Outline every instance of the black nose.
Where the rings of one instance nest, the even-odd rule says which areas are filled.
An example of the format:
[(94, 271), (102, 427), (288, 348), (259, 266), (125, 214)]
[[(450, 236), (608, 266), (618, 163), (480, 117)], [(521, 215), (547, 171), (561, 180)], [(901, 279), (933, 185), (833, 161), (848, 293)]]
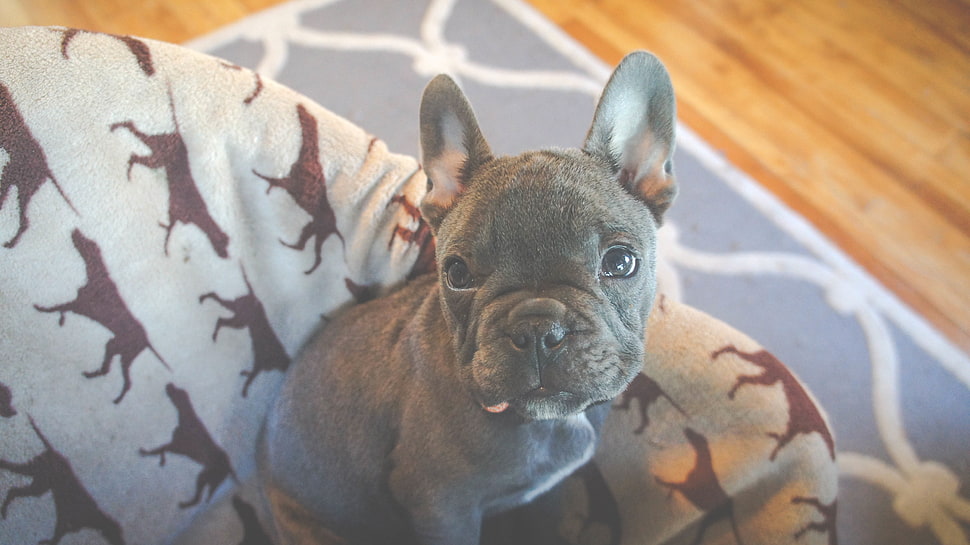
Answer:
[(510, 312), (508, 317), (511, 328), (509, 337), (514, 348), (520, 351), (534, 354), (540, 366), (544, 366), (565, 344), (569, 331), (563, 322), (566, 314), (566, 306), (554, 299), (544, 298), (535, 298), (524, 301), (518, 305)]
[(512, 342), (517, 349), (525, 351), (525, 350), (536, 349), (545, 354), (550, 354), (562, 347), (567, 333), (566, 329), (559, 323), (542, 324), (540, 323), (528, 323), (526, 324), (521, 324), (517, 331), (511, 336)]

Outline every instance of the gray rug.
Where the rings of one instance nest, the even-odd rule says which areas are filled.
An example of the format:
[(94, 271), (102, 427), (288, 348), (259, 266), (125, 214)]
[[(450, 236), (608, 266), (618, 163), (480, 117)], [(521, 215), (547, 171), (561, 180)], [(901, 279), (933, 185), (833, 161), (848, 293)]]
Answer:
[[(782, 359), (807, 383), (829, 415), (838, 440), (838, 462), (842, 476), (838, 521), (842, 544), (969, 544), (970, 532), (970, 359), (888, 292), (803, 220), (730, 165), (686, 127), (680, 126), (677, 166), (682, 192), (663, 230), (661, 282), (667, 295), (696, 306), (751, 335)], [(253, 17), (189, 44), (281, 81), (384, 139), (393, 151), (417, 155), (417, 110), (423, 86), (435, 74), (448, 71), (460, 81), (475, 107), (484, 131), (497, 153), (516, 153), (527, 148), (580, 145), (591, 118), (595, 99), (610, 69), (519, 1), (347, 0), (292, 2)]]

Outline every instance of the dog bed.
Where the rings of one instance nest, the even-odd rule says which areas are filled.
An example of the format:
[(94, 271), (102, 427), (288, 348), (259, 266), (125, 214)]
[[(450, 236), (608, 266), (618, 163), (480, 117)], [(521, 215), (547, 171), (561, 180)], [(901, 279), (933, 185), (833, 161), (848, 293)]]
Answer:
[[(384, 142), (304, 96), (240, 66), (171, 44), (60, 28), (0, 29), (0, 256), (0, 515), (0, 543), (21, 543), (272, 543), (273, 530), (254, 482), (254, 445), (263, 415), (294, 355), (307, 338), (340, 308), (385, 292), (433, 268), (434, 243), (416, 210), (427, 182), (415, 158), (391, 153)], [(661, 296), (650, 318), (646, 366), (616, 403), (594, 461), (566, 480), (567, 506), (559, 532), (570, 543), (713, 544), (835, 543), (837, 479), (834, 442), (823, 412), (785, 365), (743, 333), (672, 298)]]

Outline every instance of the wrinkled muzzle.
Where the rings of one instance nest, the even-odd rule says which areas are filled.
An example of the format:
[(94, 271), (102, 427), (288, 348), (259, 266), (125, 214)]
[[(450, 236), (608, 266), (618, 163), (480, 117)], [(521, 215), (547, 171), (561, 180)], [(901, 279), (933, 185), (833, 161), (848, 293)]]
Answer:
[(528, 420), (559, 418), (583, 411), (592, 404), (610, 399), (620, 393), (642, 366), (642, 342), (624, 342), (617, 338), (609, 321), (595, 312), (602, 307), (582, 297), (558, 298), (513, 294), (504, 296), (486, 307), (476, 333), (477, 347), (471, 362), (471, 371), (479, 402), (486, 411), (497, 413), (513, 410)]

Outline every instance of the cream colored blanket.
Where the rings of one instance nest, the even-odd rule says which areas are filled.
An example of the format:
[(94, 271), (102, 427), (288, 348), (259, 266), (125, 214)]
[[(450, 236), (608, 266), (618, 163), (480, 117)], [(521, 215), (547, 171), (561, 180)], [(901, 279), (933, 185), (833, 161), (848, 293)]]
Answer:
[[(58, 28), (0, 29), (0, 339), (0, 543), (162, 544), (176, 538), (223, 543), (271, 543), (272, 529), (252, 480), (254, 442), (264, 413), (290, 361), (311, 333), (342, 307), (379, 294), (433, 267), (433, 242), (415, 210), (427, 183), (415, 159), (390, 153), (382, 141), (295, 92), (237, 66), (169, 44)], [(573, 543), (773, 545), (835, 543), (836, 475), (833, 440), (819, 407), (784, 365), (743, 334), (698, 311), (661, 297), (650, 322), (646, 367), (616, 403), (595, 461), (566, 481), (569, 501), (560, 533)]]

